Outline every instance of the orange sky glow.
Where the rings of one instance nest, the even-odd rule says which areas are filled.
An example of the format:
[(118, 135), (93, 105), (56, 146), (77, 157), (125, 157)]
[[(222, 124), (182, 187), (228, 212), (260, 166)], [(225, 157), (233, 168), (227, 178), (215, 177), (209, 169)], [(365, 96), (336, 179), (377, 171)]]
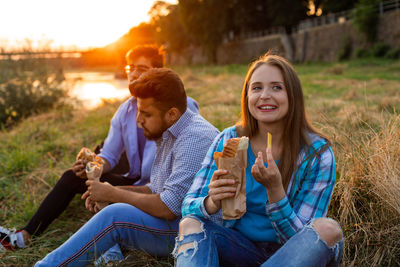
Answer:
[[(145, 21), (149, 21), (148, 13), (155, 0), (51, 0), (5, 0), (1, 1), (0, 18), (0, 49), (12, 49), (24, 47), (28, 45), (27, 39), (31, 40), (31, 47), (50, 47), (53, 49), (84, 49), (103, 46), (112, 43), (129, 31), (129, 29)], [(176, 3), (178, 0), (168, 0), (165, 2)]]

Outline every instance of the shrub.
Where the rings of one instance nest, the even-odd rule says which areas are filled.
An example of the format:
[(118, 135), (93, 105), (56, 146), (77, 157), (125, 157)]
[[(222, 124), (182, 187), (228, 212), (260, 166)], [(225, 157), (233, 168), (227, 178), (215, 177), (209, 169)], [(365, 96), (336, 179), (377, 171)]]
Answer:
[(390, 50), (386, 53), (385, 57), (389, 59), (399, 59), (400, 57), (400, 48), (394, 48)]
[(325, 72), (329, 74), (340, 75), (342, 75), (345, 69), (346, 68), (342, 65), (339, 65), (337, 64), (335, 65), (330, 68), (326, 69), (326, 71)]
[(343, 38), (341, 42), (341, 46), (339, 51), (338, 54), (338, 59), (339, 61), (343, 60), (350, 59), (352, 52), (352, 41), (350, 37), (348, 36), (347, 36)]
[(377, 43), (372, 47), (371, 52), (372, 56), (377, 57), (385, 57), (390, 48), (387, 44), (383, 43)]
[(63, 105), (67, 95), (67, 89), (61, 86), (64, 79), (62, 69), (58, 66), (49, 67), (43, 59), (27, 59), (15, 61), (12, 60), (0, 61), (0, 69), (5, 70), (0, 73), (0, 126), (9, 126), (22, 119), (32, 115), (47, 111), (52, 108)]
[(356, 49), (355, 53), (355, 57), (358, 58), (364, 58), (370, 56), (370, 54), (366, 49), (362, 48), (357, 48), (359, 49)]

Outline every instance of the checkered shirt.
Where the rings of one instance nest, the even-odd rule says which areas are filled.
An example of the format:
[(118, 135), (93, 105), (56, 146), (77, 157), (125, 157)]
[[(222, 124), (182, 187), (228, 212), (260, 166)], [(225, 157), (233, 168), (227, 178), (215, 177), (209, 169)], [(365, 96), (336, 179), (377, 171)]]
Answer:
[(161, 138), (156, 141), (156, 153), (151, 172), (149, 187), (153, 193), (160, 194), (161, 199), (173, 213), (179, 217), (181, 216), (181, 207), (183, 199), (193, 181), (194, 176), (201, 167), (201, 163), (214, 139), (218, 135), (219, 131), (202, 117), (198, 114), (193, 113), (188, 108), (178, 121), (164, 132)]
[[(314, 156), (308, 157), (326, 145), (326, 140), (314, 134), (309, 134), (309, 138), (311, 142), (311, 146), (302, 150), (298, 158), (298, 168), (292, 175), (285, 197), (279, 201), (274, 203), (265, 202), (265, 219), (270, 221), (280, 243), (286, 242), (289, 238), (302, 229), (307, 222), (314, 218), (326, 216), (329, 204), (333, 191), (336, 175), (334, 154), (330, 147), (319, 155), (319, 157)], [(221, 211), (213, 215), (207, 214), (204, 205), (204, 200), (208, 194), (208, 186), (212, 175), (217, 168), (213, 156), (215, 151), (222, 151), (224, 145), (229, 138), (238, 137), (234, 126), (226, 129), (220, 134), (216, 138), (208, 151), (201, 168), (197, 174), (189, 191), (184, 200), (182, 208), (182, 217), (190, 214), (209, 219), (219, 224), (229, 227), (233, 227), (236, 220), (223, 220)]]

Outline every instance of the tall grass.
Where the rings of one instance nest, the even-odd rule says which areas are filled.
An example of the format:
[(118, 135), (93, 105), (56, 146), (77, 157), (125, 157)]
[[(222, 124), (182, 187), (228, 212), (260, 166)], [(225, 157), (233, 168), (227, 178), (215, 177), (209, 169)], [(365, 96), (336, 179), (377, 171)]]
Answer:
[(362, 131), (352, 128), (333, 128), (337, 150), (337, 159), (340, 178), (337, 183), (330, 211), (331, 215), (339, 220), (343, 228), (346, 239), (345, 258), (346, 266), (361, 266), (367, 264), (374, 266), (400, 266), (400, 260), (400, 134), (400, 115), (395, 115), (378, 122), (379, 129), (375, 129), (363, 120), (359, 123), (367, 127)]
[[(323, 63), (295, 65), (303, 85), (308, 113), (313, 124), (332, 138), (337, 166), (337, 181), (328, 215), (340, 221), (344, 232), (345, 250), (342, 266), (399, 266), (400, 252), (400, 107), (400, 62), (385, 60), (358, 60), (333, 64)], [(106, 136), (110, 119), (118, 104), (108, 104), (93, 110), (60, 110), (27, 119), (12, 129), (0, 132), (0, 204), (0, 226), (23, 226), (32, 215), (44, 197), (56, 182), (60, 174), (71, 165), (80, 146), (92, 147)], [(196, 66), (188, 68), (175, 68), (183, 78), (188, 94), (199, 102), (201, 114), (221, 130), (235, 123), (240, 117), (240, 93), (248, 66), (242, 65), (225, 66)], [(85, 210), (81, 201), (76, 198), (63, 215), (50, 226), (48, 230), (27, 249), (0, 255), (0, 265), (31, 265), (61, 244), (91, 216)], [(122, 266), (173, 266), (173, 259), (158, 259), (139, 252), (129, 254)]]

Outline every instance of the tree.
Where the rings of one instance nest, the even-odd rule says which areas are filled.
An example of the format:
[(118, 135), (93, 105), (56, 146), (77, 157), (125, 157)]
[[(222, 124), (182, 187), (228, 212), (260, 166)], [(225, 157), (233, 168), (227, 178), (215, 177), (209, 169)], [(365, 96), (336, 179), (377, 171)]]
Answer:
[(326, 14), (330, 12), (334, 13), (348, 10), (353, 9), (355, 6), (359, 1), (360, 0), (320, 0), (322, 6), (323, 12), (324, 13)]
[(233, 6), (231, 16), (233, 21), (230, 25), (231, 30), (235, 30), (235, 33), (239, 33), (253, 31), (259, 31), (264, 30), (270, 27), (272, 23), (273, 18), (269, 14), (268, 9), (269, 11), (268, 1), (262, 0), (255, 0), (251, 1), (245, 0), (235, 0)]
[(222, 2), (218, 0), (179, 0), (179, 16), (187, 32), (191, 37), (196, 45), (201, 46), (211, 62), (216, 63), (217, 61), (217, 49), (229, 31), (229, 14), (235, 0), (227, 0)]
[(366, 36), (368, 42), (372, 43), (376, 40), (379, 20), (379, 15), (377, 5), (381, 0), (361, 0), (357, 3), (353, 13), (353, 23), (358, 31)]
[(190, 37), (182, 23), (179, 17), (179, 6), (171, 4), (161, 1), (156, 1), (149, 12), (151, 18), (151, 22), (155, 27), (157, 43), (165, 45), (169, 51), (177, 52), (181, 52), (191, 44), (191, 40)]
[(282, 0), (278, 1), (272, 0), (267, 0), (268, 15), (271, 19), (272, 26), (281, 26), (285, 28), (286, 33), (290, 34), (292, 32), (292, 28), (298, 24), (303, 19), (307, 18), (308, 4), (307, 0), (300, 0), (295, 1), (289, 0)]

